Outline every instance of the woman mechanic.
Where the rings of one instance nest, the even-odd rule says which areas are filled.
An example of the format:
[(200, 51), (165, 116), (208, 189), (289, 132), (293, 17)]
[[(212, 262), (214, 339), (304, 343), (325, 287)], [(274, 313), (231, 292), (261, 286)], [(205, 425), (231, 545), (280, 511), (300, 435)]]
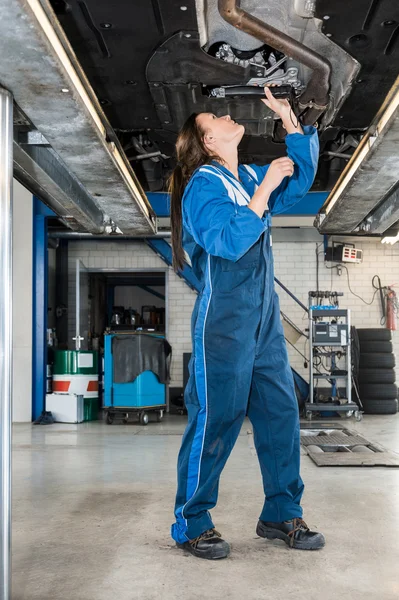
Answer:
[(274, 98), (270, 89), (265, 88), (266, 99), (261, 100), (280, 117), (287, 132), (285, 140), (288, 155), (263, 166), (238, 164), (238, 146), (244, 134), (244, 126), (234, 122), (229, 115), (218, 117), (210, 113), (192, 114), (181, 129), (176, 145), (178, 163), (170, 178), (172, 241), (174, 269), (182, 268), (188, 253), (193, 271), (202, 285), (192, 313), (192, 355), (189, 366), (190, 377), (185, 392), (188, 421), (178, 459), (178, 487), (172, 536), (179, 547), (200, 558), (219, 559), (229, 556), (230, 546), (216, 530), (209, 511), (216, 505), (220, 475), (239, 434), (246, 414), (252, 422), (255, 444), (262, 474), (265, 499), (256, 530), (260, 537), (284, 540), (290, 548), (314, 550), (325, 546), (324, 535), (310, 530), (303, 520), (300, 503), (304, 488), (300, 473), (300, 431), (298, 406), (280, 317), (279, 300), (274, 288), (274, 279), (271, 228), (271, 216), (284, 212), (303, 198), (312, 185), (317, 167), (319, 145), (316, 129), (310, 126), (301, 126), (287, 101)]

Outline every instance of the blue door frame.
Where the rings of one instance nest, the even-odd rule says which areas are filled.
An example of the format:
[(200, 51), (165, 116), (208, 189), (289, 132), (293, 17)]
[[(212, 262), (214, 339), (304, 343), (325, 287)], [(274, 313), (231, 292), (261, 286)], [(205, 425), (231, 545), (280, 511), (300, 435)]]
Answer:
[(48, 261), (47, 218), (57, 216), (37, 198), (33, 196), (33, 314), (32, 347), (33, 351), (32, 360), (32, 420), (36, 420), (45, 408), (46, 382), (47, 336), (47, 303), (48, 287), (47, 283), (48, 271)]

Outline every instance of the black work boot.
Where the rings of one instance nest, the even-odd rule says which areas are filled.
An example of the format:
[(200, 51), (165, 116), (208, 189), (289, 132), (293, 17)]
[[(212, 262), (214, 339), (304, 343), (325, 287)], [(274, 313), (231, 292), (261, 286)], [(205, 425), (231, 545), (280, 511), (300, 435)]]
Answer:
[(299, 518), (295, 518), (280, 523), (266, 522), (259, 520), (256, 532), (258, 536), (269, 539), (281, 539), (291, 548), (306, 550), (315, 550), (323, 548), (325, 544), (325, 539), (323, 534), (310, 531), (303, 519)]
[(197, 557), (212, 560), (216, 560), (226, 558), (230, 555), (230, 546), (226, 541), (221, 538), (221, 534), (214, 529), (209, 529), (196, 538), (188, 541), (182, 544), (176, 543), (177, 547), (186, 550)]

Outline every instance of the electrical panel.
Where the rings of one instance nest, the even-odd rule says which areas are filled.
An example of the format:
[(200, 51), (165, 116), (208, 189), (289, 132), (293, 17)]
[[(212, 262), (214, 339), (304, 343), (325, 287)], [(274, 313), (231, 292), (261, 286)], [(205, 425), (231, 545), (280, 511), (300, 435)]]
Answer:
[[(351, 340), (350, 310), (338, 308), (338, 296), (342, 296), (342, 292), (309, 291), (309, 343), (310, 349), (309, 372), (309, 401), (305, 403), (306, 415), (310, 421), (314, 412), (324, 413), (331, 410), (335, 413), (345, 413), (349, 418), (353, 413), (356, 419), (361, 420), (361, 414), (358, 403), (352, 401), (352, 363)], [(328, 298), (333, 304), (327, 305), (319, 304)]]
[(342, 262), (361, 263), (363, 259), (363, 251), (360, 249), (344, 245), (342, 248)]
[(340, 263), (361, 263), (363, 260), (363, 250), (360, 249), (348, 244), (333, 242), (332, 247), (327, 247), (325, 250), (325, 260)]
[(348, 341), (348, 324), (322, 322), (314, 323), (313, 328), (313, 342), (316, 344), (328, 345), (330, 344), (346, 346)]

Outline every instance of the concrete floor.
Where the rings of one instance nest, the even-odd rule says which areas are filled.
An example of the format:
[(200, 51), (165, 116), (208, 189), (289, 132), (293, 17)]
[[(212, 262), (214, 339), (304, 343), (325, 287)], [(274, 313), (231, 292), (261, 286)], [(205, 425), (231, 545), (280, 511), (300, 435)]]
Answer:
[[(146, 428), (135, 425), (107, 425), (98, 422), (72, 426), (60, 424), (46, 427), (22, 425), (14, 426), (13, 484), (13, 600), (193, 600), (206, 597), (240, 600), (365, 600), (399, 600), (399, 468), (317, 468), (307, 456), (302, 456), (302, 474), (306, 487), (303, 502), (305, 519), (311, 527), (324, 532), (328, 544), (319, 552), (291, 551), (280, 541), (269, 542), (256, 537), (255, 528), (262, 501), (260, 474), (249, 431), (251, 426), (246, 422), (222, 477), (218, 507), (213, 512), (215, 524), (234, 548), (230, 559), (216, 563), (198, 560), (177, 550), (169, 536), (175, 490), (175, 464), (184, 425), (184, 417), (170, 417), (161, 424), (152, 423)], [(399, 415), (386, 417), (368, 416), (360, 423), (345, 420), (344, 424), (390, 449), (399, 452)]]

